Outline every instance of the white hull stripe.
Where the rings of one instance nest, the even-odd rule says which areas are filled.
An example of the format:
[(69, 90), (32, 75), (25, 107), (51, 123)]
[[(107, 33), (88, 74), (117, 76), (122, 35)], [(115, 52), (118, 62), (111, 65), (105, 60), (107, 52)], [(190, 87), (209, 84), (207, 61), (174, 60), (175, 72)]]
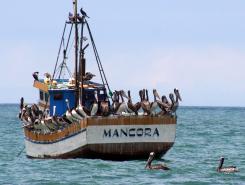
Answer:
[(83, 129), (80, 131), (71, 135), (65, 137), (59, 140), (53, 141), (54, 142), (44, 141), (34, 141), (29, 139), (29, 138), (26, 137), (24, 138), (30, 142), (38, 144), (51, 144), (63, 141), (63, 140), (70, 139), (70, 138), (75, 136), (86, 131), (88, 129), (84, 128), (86, 129)]

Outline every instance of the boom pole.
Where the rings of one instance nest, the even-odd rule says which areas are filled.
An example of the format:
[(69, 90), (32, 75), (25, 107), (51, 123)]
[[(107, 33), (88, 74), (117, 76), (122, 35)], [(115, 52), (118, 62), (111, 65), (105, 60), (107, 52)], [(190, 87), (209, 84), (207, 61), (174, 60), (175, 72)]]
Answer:
[(77, 17), (78, 19), (77, 10), (77, 0), (73, 0), (74, 12), (74, 17), (75, 21), (74, 19), (75, 29), (75, 107), (77, 107), (79, 99), (79, 91), (78, 74), (78, 22)]

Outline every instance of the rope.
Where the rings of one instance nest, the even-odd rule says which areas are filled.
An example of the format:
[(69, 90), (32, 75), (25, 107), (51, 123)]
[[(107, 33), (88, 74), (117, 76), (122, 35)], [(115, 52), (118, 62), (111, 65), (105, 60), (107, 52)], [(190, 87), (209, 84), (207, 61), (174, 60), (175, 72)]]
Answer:
[(53, 80), (56, 72), (56, 70), (58, 63), (61, 50), (62, 44), (64, 40), (64, 36), (67, 24), (66, 22), (63, 30), (62, 39), (61, 40), (59, 49), (58, 54), (56, 61), (55, 67), (54, 70), (52, 77)]
[(16, 157), (19, 157), (23, 152), (25, 148), (25, 146), (24, 146), (19, 153), (18, 153)]
[(86, 19), (85, 18), (85, 22), (87, 26), (89, 34), (93, 48), (96, 59), (100, 74), (104, 87), (106, 85), (109, 92), (110, 97), (112, 97), (112, 92), (109, 86), (105, 73), (103, 69), (103, 66), (102, 66), (100, 58), (95, 44), (91, 31), (88, 23)]

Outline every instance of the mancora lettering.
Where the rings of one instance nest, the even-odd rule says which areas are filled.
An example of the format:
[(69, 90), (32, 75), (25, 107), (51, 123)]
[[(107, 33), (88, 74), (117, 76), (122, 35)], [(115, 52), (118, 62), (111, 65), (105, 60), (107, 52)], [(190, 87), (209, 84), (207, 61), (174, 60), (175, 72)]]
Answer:
[(153, 129), (151, 128), (124, 128), (122, 129), (104, 129), (103, 136), (103, 138), (108, 138), (118, 137), (116, 138), (123, 137), (159, 137), (159, 132), (158, 128)]

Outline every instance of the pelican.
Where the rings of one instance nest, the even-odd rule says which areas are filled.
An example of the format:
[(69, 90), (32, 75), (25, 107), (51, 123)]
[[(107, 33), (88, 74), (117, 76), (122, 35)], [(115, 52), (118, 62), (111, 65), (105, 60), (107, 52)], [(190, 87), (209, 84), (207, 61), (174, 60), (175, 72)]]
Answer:
[(151, 115), (156, 115), (157, 113), (157, 111), (159, 107), (158, 103), (159, 104), (158, 102), (160, 98), (158, 93), (156, 89), (153, 89), (154, 101), (155, 102), (152, 102), (150, 106), (151, 108), (150, 109)]
[(93, 77), (97, 76), (95, 75), (90, 72), (86, 72), (85, 75), (84, 77), (83, 75), (83, 80), (86, 81), (90, 81)]
[(150, 169), (151, 170), (153, 169), (156, 170), (154, 169), (159, 170), (170, 170), (168, 167), (162, 164), (152, 165), (151, 164), (154, 158), (155, 154), (154, 152), (151, 152), (148, 159), (147, 163), (145, 167), (145, 169)]
[(148, 96), (148, 90), (143, 89), (143, 92), (142, 90), (138, 93), (140, 93), (141, 101), (141, 106), (144, 112), (144, 114), (150, 115), (151, 114), (150, 109), (150, 104)]
[(163, 115), (164, 115), (170, 112), (171, 105), (168, 101), (166, 96), (164, 96), (166, 95), (162, 96), (162, 101), (158, 100), (157, 101), (158, 105), (162, 111), (158, 114)]
[(138, 110), (140, 109), (141, 105), (141, 103), (139, 102), (135, 104), (132, 103), (132, 98), (131, 97), (130, 90), (128, 90), (128, 103), (127, 104), (128, 108), (128, 112), (133, 113), (135, 113), (135, 115), (138, 115)]
[(48, 73), (43, 74), (45, 75), (45, 77), (50, 79), (51, 77), (52, 76)]
[(38, 81), (39, 80), (38, 77), (39, 72), (34, 72), (32, 75), (35, 80)]
[(85, 111), (84, 109), (86, 108), (82, 106), (80, 102), (77, 108), (76, 107), (76, 112), (83, 117), (87, 117), (88, 115)]
[[(80, 93), (79, 98), (79, 104), (77, 108), (76, 106), (76, 111), (79, 115), (83, 117), (87, 117), (87, 113), (86, 113), (87, 112), (89, 111), (84, 112), (86, 111), (85, 110), (84, 108), (86, 108), (82, 106), (81, 97), (81, 88), (79, 88), (79, 95)], [(81, 87), (81, 82), (80, 85)]]
[(100, 108), (102, 116), (108, 116), (110, 113), (109, 104), (109, 100), (107, 96), (104, 102), (103, 100), (100, 104)]
[(239, 170), (235, 167), (237, 166), (232, 166), (222, 167), (224, 162), (224, 157), (221, 157), (220, 160), (219, 167), (218, 165), (217, 172), (222, 172), (229, 173), (238, 172)]
[(49, 84), (50, 84), (51, 79), (51, 75), (49, 73), (45, 73), (44, 76), (45, 76), (44, 81), (44, 83)]
[(73, 109), (71, 112), (71, 113), (74, 118), (74, 119), (79, 120), (79, 121), (83, 119), (83, 117), (77, 113), (76, 109)]
[(69, 12), (68, 19), (69, 17), (69, 21), (74, 22), (75, 20), (75, 18), (72, 13)]
[(52, 121), (55, 125), (58, 130), (57, 126), (58, 127), (59, 127), (59, 123), (58, 119), (56, 115), (56, 106), (53, 106), (53, 110)]
[(179, 100), (182, 101), (180, 94), (178, 90), (178, 89), (175, 88), (174, 91), (174, 93), (176, 97), (176, 99), (174, 99), (174, 95), (171, 93), (169, 96), (169, 97), (172, 103), (171, 106), (170, 110), (171, 108), (171, 112), (174, 112), (172, 113), (176, 112), (177, 108), (178, 109), (179, 104)]
[(127, 110), (128, 108), (126, 102), (125, 102), (123, 97), (128, 98), (124, 91), (122, 89), (120, 92), (119, 90), (119, 94), (120, 96), (122, 101), (119, 106), (116, 112), (116, 114), (122, 115), (123, 113), (127, 113), (128, 111)]
[(83, 16), (89, 18), (84, 10), (81, 8), (80, 11)]
[(93, 102), (90, 114), (91, 116), (95, 116), (97, 114), (98, 110), (98, 97), (97, 90), (95, 90), (94, 93), (94, 104)]
[(118, 109), (120, 105), (119, 100), (119, 93), (120, 92), (116, 91), (114, 92), (113, 93), (112, 100), (113, 102), (111, 108), (111, 110), (114, 112), (112, 113), (116, 113), (116, 112)]
[(65, 117), (71, 122), (73, 122), (71, 111), (69, 104), (69, 100), (68, 99), (64, 100), (66, 101), (67, 110), (65, 114)]
[(24, 100), (23, 96), (20, 100), (20, 106), (19, 119), (22, 119), (22, 114), (24, 106)]
[(35, 104), (34, 103), (31, 107), (31, 113), (34, 118), (38, 118), (40, 113), (40, 111), (37, 105)]

